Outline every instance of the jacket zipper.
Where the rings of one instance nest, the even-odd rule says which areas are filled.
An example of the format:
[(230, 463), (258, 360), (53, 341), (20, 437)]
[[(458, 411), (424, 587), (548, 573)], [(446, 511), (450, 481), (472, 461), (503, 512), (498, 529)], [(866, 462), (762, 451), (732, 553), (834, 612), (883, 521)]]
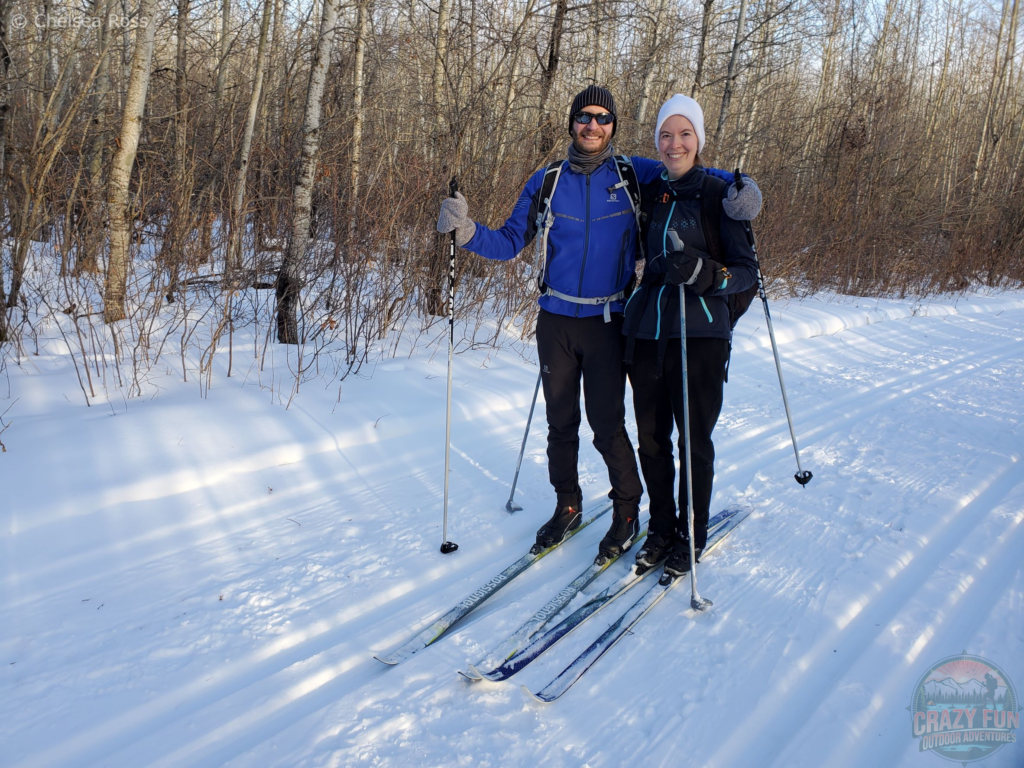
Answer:
[[(590, 212), (590, 196), (591, 178), (589, 174), (586, 177), (586, 203), (585, 228), (584, 249), (579, 280), (577, 295), (582, 297), (582, 287), (589, 244)], [(580, 305), (576, 304), (575, 317), (579, 317)]]
[[(674, 200), (670, 208), (668, 216), (665, 222), (665, 227), (663, 233), (662, 255), (665, 256), (667, 252), (667, 233), (670, 226), (672, 213), (674, 212), (675, 202)], [(703, 297), (700, 297), (699, 300), (703, 308), (710, 325), (714, 323), (713, 317)], [(660, 317), (659, 319), (659, 327), (660, 325)]]
[[(663, 232), (661, 256), (665, 259), (665, 264), (666, 276), (668, 267), (667, 256), (667, 233), (671, 224), (671, 220), (676, 203), (674, 199), (666, 217)], [(658, 308), (658, 319), (655, 339), (660, 337), (661, 314), (660, 309), (660, 302)], [(680, 300), (684, 300), (685, 294), (685, 290), (680, 290)], [(660, 301), (660, 292), (659, 294), (659, 303)], [(685, 303), (683, 309), (685, 312)]]
[(667, 263), (667, 232), (671, 223), (671, 217), (673, 213), (676, 202), (674, 199), (671, 206), (665, 221), (665, 224), (663, 232), (662, 253), (662, 257), (666, 258), (666, 265)]

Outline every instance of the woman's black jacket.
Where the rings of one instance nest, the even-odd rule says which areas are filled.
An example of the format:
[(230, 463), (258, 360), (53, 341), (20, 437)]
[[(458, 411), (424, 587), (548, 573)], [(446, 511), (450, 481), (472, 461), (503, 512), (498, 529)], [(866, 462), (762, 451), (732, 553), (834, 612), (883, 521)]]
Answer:
[[(730, 277), (699, 296), (685, 288), (687, 338), (717, 338), (730, 340), (732, 331), (727, 295), (742, 292), (756, 283), (757, 268), (754, 254), (743, 223), (724, 215), (702, 216), (702, 197), (711, 197), (708, 202), (721, 209), (721, 200), (728, 186), (717, 178), (708, 176), (703, 167), (697, 166), (678, 179), (670, 182), (664, 173), (660, 179), (641, 186), (641, 236), (646, 258), (642, 281), (626, 305), (623, 331), (627, 336), (645, 339), (680, 338), (678, 287), (664, 284), (665, 256), (674, 249), (666, 230), (673, 229), (684, 244), (684, 253), (717, 260), (727, 267)], [(702, 224), (718, 218), (719, 247), (710, 247)], [(631, 360), (631, 342), (628, 346), (627, 362)]]

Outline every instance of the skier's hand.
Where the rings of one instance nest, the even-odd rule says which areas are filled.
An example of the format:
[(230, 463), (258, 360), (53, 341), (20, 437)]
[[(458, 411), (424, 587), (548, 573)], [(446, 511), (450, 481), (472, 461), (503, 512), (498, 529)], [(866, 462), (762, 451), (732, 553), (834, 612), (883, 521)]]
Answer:
[(684, 285), (696, 295), (702, 295), (713, 287), (723, 287), (729, 276), (727, 269), (721, 264), (709, 258), (686, 253), (682, 251), (674, 251), (666, 254), (666, 270), (665, 283), (672, 285)]
[(752, 178), (744, 176), (742, 190), (733, 182), (728, 188), (726, 197), (722, 202), (723, 209), (728, 216), (735, 220), (754, 220), (762, 208), (762, 195), (759, 188)]
[(443, 200), (436, 227), (438, 232), (445, 233), (454, 231), (456, 244), (461, 247), (470, 241), (475, 234), (476, 224), (468, 216), (468, 204), (461, 192), (456, 192), (455, 197), (448, 197)]

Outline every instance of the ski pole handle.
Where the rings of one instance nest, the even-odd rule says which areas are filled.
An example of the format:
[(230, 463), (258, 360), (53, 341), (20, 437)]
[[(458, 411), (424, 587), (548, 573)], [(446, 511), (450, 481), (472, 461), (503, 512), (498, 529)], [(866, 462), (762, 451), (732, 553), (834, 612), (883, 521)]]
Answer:
[[(451, 325), (453, 317), (454, 290), (455, 268), (456, 230), (453, 229), (450, 234), (449, 284), (449, 317)], [(458, 192), (458, 184), (457, 179), (454, 175), (450, 180), (449, 185), (449, 198), (455, 198)]]
[(734, 182), (738, 190), (742, 190), (745, 185), (742, 175), (739, 168), (737, 167), (734, 172)]

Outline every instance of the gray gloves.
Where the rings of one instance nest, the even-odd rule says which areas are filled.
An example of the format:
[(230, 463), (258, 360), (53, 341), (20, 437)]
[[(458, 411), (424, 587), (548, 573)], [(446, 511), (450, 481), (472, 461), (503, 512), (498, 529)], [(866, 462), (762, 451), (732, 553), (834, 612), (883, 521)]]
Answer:
[(753, 220), (759, 214), (762, 204), (762, 195), (757, 185), (752, 178), (746, 176), (743, 180), (743, 188), (738, 190), (735, 182), (728, 187), (726, 198), (722, 202), (724, 210), (729, 217), (735, 220)]
[(443, 233), (454, 231), (456, 245), (462, 247), (472, 239), (475, 234), (476, 226), (475, 222), (468, 218), (468, 204), (465, 198), (460, 192), (456, 192), (456, 196), (447, 198), (442, 203), (436, 227), (438, 232)]

